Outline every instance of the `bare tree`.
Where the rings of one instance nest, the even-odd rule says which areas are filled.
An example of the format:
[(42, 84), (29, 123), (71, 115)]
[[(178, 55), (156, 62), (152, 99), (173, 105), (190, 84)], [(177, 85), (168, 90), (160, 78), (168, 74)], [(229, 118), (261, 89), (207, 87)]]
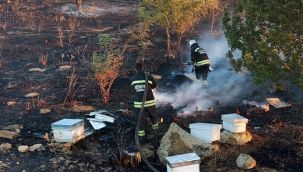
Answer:
[(81, 11), (82, 8), (83, 0), (75, 0), (75, 2), (77, 6), (78, 11)]

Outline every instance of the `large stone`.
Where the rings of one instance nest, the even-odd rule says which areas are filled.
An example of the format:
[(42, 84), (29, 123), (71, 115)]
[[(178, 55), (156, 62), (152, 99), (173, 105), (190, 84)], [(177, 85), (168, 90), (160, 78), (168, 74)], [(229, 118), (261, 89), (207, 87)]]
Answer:
[(12, 150), (12, 145), (9, 143), (2, 143), (0, 146), (0, 151), (5, 152), (3, 153), (7, 153), (11, 148)]
[(46, 114), (51, 112), (51, 110), (47, 108), (43, 108), (41, 109), (40, 110), (40, 114)]
[(252, 140), (252, 135), (248, 132), (246, 131), (242, 133), (232, 133), (225, 130), (222, 133), (221, 131), (220, 137), (220, 141), (221, 143), (225, 143), (233, 145), (243, 145)]
[(14, 101), (8, 101), (7, 104), (7, 106), (13, 106), (18, 103)]
[(199, 157), (203, 158), (211, 156), (214, 152), (218, 151), (219, 149), (218, 145), (206, 144), (202, 143), (202, 142), (185, 131), (176, 124), (172, 122), (169, 129), (165, 134), (161, 140), (161, 143), (159, 148), (158, 149), (157, 153), (161, 162), (161, 163), (166, 164), (165, 157), (170, 156), (188, 153), (195, 152)]
[(14, 139), (19, 135), (15, 132), (4, 130), (0, 130), (0, 137), (5, 138), (12, 139)]
[(237, 167), (239, 167), (239, 168), (248, 170), (253, 168), (256, 167), (256, 160), (251, 157), (251, 156), (247, 154), (241, 153), (236, 160)]
[(154, 151), (148, 148), (144, 147), (141, 149), (141, 150), (145, 158), (151, 158), (155, 156)]
[(30, 68), (29, 71), (32, 72), (44, 72), (48, 69), (35, 68)]
[(84, 105), (73, 105), (75, 106), (71, 107), (71, 110), (74, 112), (89, 112), (94, 111), (97, 109), (95, 107), (87, 105), (88, 106)]
[(61, 65), (63, 66), (59, 66), (59, 70), (61, 70), (62, 71), (71, 69), (71, 66), (69, 65)]
[(42, 151), (44, 149), (42, 144), (35, 144), (29, 147), (29, 151), (33, 152), (36, 151)]
[(40, 94), (36, 92), (32, 92), (25, 95), (26, 98), (31, 98), (35, 97), (40, 96)]
[(29, 146), (25, 145), (22, 145), (18, 147), (18, 151), (24, 153), (29, 151)]
[(9, 167), (10, 163), (5, 163), (1, 161), (0, 162), (0, 169), (1, 171), (6, 168), (9, 168), (10, 166)]
[(11, 124), (13, 125), (9, 125), (2, 128), (4, 130), (14, 131), (18, 130), (22, 130), (23, 129), (23, 125), (19, 124)]

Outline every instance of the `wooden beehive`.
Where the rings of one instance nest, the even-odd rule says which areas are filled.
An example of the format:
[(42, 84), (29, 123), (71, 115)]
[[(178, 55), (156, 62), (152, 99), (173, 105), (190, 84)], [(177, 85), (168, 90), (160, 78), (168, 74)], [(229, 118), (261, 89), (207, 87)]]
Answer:
[(222, 125), (220, 124), (202, 123), (192, 123), (194, 124), (190, 124), (189, 126), (191, 134), (192, 135), (200, 140), (205, 143), (211, 143), (214, 141), (220, 140), (220, 130), (222, 129)]
[(186, 154), (171, 156), (165, 158), (167, 162), (167, 172), (199, 172), (200, 170), (200, 164), (201, 160), (199, 156), (194, 153), (188, 153)]
[(52, 124), (51, 125), (54, 136), (55, 141), (58, 142), (63, 142), (74, 143), (79, 140), (83, 138), (84, 138), (84, 121), (81, 119), (63, 119), (61, 120), (56, 122)]

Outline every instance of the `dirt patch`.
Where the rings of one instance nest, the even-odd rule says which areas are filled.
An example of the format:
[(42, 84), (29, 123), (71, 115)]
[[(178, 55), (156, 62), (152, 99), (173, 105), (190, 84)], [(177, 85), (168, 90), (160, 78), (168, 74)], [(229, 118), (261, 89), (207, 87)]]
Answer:
[(71, 3), (70, 4), (66, 4), (61, 7), (57, 8), (57, 12), (73, 16), (82, 17), (98, 17), (103, 16), (107, 14), (117, 14), (121, 15), (124, 14), (128, 14), (135, 11), (133, 10), (135, 9), (123, 6), (119, 6), (118, 4), (112, 4), (105, 2), (102, 5), (98, 6), (87, 4), (83, 4), (81, 9), (79, 10), (78, 10), (76, 5)]

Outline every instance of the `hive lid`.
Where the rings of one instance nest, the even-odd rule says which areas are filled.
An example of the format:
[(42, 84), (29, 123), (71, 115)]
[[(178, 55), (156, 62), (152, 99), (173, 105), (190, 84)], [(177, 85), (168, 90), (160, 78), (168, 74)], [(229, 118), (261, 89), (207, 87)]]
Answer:
[(222, 129), (222, 125), (220, 124), (204, 123), (193, 123), (189, 125), (189, 128), (194, 129), (206, 130), (219, 129), (219, 130)]
[(84, 123), (83, 119), (63, 119), (61, 120), (51, 124), (53, 130), (54, 129), (59, 129), (57, 128), (63, 129), (67, 129), (74, 128), (80, 125), (84, 124)]
[(276, 108), (280, 108), (289, 107), (292, 105), (290, 104), (289, 104), (283, 101), (278, 98), (267, 98), (266, 101), (270, 104)]
[(248, 119), (242, 116), (235, 113), (231, 113), (233, 114), (225, 114), (221, 116), (221, 120), (226, 121), (233, 123), (248, 123)]
[(194, 153), (188, 153), (186, 154), (178, 155), (166, 157), (165, 158), (167, 162), (170, 167), (177, 167), (189, 165), (195, 164), (199, 164), (201, 160), (199, 156)]

